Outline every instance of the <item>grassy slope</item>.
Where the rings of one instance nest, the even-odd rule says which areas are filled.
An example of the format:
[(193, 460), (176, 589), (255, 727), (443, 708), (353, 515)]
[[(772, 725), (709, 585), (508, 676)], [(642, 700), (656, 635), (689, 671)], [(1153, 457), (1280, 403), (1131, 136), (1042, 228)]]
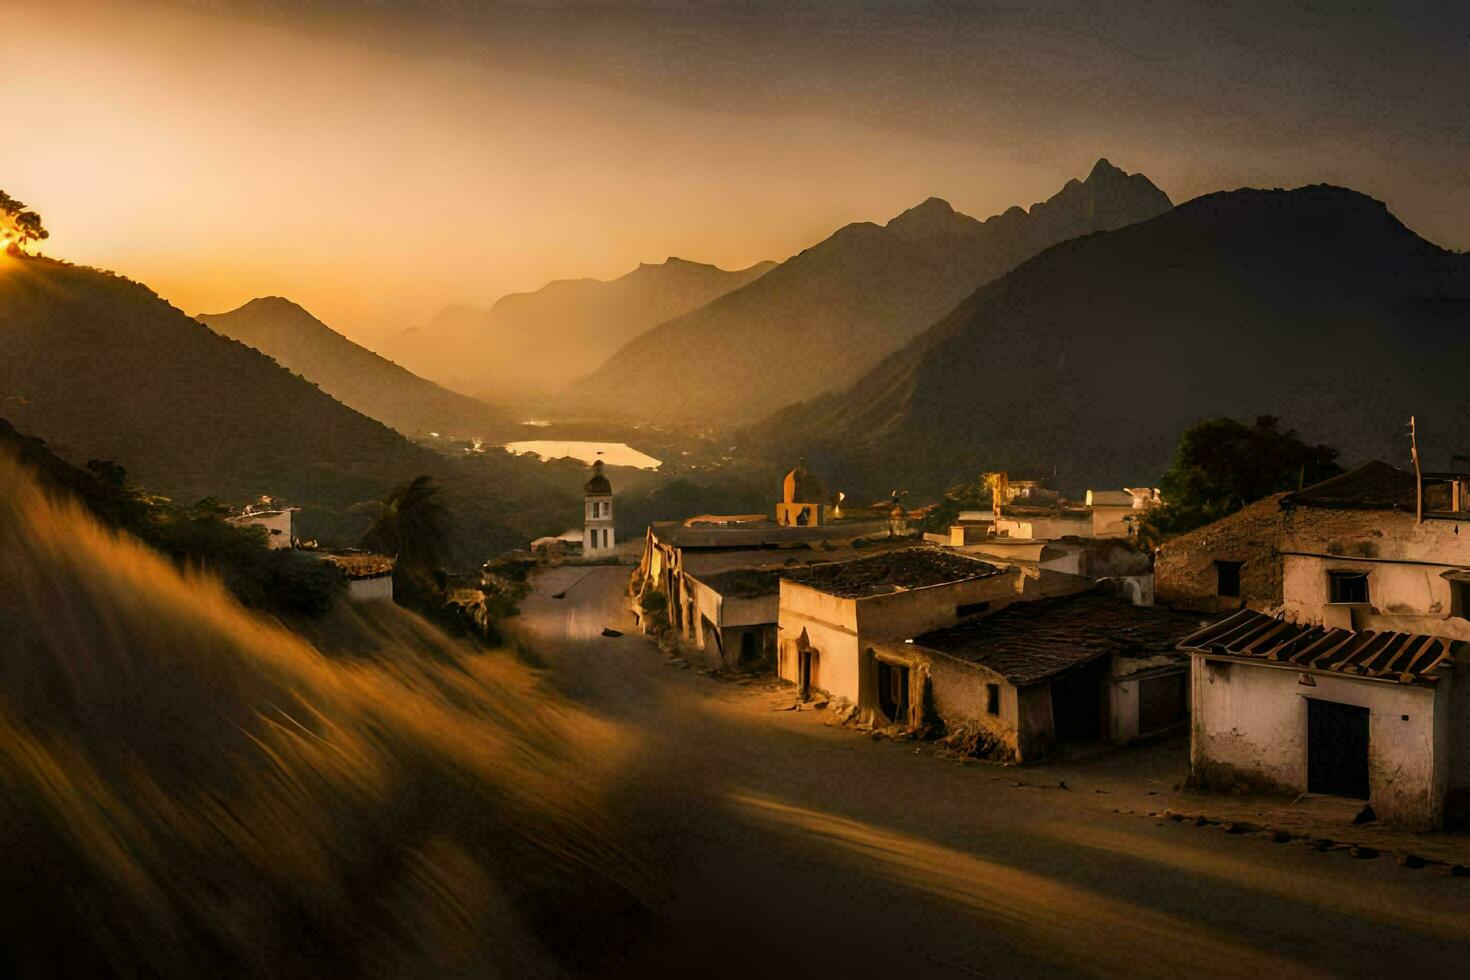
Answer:
[(569, 758), (572, 744), (607, 743), (607, 732), (557, 699), (520, 662), (502, 652), (469, 650), (395, 606), (344, 608), (321, 627), (315, 644), (242, 610), (214, 581), (186, 577), (146, 548), (101, 528), (75, 504), (43, 496), (20, 465), (0, 458), (0, 620), (6, 624), (5, 655), (0, 661), (0, 844), (7, 886), (0, 901), (0, 973), (85, 975), (97, 972), (190, 976), (266, 969), (283, 975), (401, 974), (405, 971), (540, 973), (569, 935), (556, 921), (585, 923), (629, 904), (612, 879), (618, 866), (596, 812), (597, 784)]

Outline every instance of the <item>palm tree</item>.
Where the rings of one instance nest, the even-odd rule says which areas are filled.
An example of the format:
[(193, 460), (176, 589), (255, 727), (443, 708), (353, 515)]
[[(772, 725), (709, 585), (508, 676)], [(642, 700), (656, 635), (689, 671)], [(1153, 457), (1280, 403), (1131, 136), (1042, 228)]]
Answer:
[(421, 569), (433, 568), (441, 564), (447, 551), (449, 514), (442, 497), (441, 489), (431, 476), (422, 475), (396, 487), (384, 501), (383, 511), (364, 536), (363, 546), (394, 556), (399, 567)]

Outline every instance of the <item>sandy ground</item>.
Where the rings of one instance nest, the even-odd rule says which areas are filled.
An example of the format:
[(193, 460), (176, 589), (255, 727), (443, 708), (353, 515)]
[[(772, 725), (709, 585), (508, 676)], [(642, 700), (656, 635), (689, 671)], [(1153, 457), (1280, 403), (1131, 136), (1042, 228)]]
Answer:
[[(610, 724), (608, 810), (627, 830), (626, 844), (644, 870), (639, 886), (656, 913), (652, 930), (589, 931), (601, 948), (590, 971), (605, 975), (787, 975), (852, 971), (903, 976), (1206, 975), (1459, 975), (1470, 952), (1470, 878), (1452, 877), (1443, 866), (1410, 869), (1385, 856), (1374, 859), (1147, 815), (1168, 810), (1234, 819), (1288, 803), (1201, 796), (1173, 788), (1186, 772), (1182, 740), (1042, 766), (1012, 767), (957, 761), (930, 746), (881, 740), (823, 724), (822, 712), (774, 710), (792, 703), (791, 694), (759, 684), (724, 683), (672, 662), (636, 634), (621, 601), (626, 568), (568, 566), (543, 573), (514, 628), (545, 662), (557, 687)], [(1348, 814), (1301, 801), (1295, 814), (1344, 827)], [(602, 637), (604, 626), (626, 631), (620, 638)]]

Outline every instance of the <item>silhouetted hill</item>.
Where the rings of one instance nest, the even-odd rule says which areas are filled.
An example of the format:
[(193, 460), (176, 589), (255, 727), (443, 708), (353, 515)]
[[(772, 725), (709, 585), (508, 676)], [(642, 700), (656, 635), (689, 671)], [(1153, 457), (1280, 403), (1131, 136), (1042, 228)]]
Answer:
[(75, 465), (96, 457), (122, 463), (134, 483), (185, 502), (209, 496), (242, 503), (266, 493), (302, 507), (303, 533), (351, 541), (371, 522), (383, 497), (399, 482), (425, 472), (443, 481), (456, 521), (461, 560), (477, 562), (497, 550), (572, 524), (579, 513), (576, 473), (560, 473), (543, 464), (496, 451), (453, 460), (411, 443), (396, 431), (353, 410), (255, 350), (211, 331), (139, 284), (102, 272), (46, 260), (0, 257), (0, 414)]
[(1451, 453), (1470, 451), (1470, 257), (1441, 250), (1402, 226), (1381, 203), (1341, 187), (1315, 186), (1291, 190), (1244, 190), (1201, 197), (1145, 223), (1060, 244), (979, 290), (946, 317), (843, 391), (789, 408), (751, 430), (746, 449), (788, 457), (804, 451), (838, 483), (880, 489), (902, 486), (932, 492), (986, 468), (1054, 474), (1064, 489), (1148, 484), (1166, 470), (1176, 439), (1189, 422), (1206, 416), (1276, 414), (1310, 440), (1339, 447), (1346, 465), (1372, 457), (1407, 462), (1406, 419), (1417, 413), (1427, 463), (1443, 467)]
[(1085, 181), (1070, 180), (1056, 195), (1026, 211), (1016, 206), (983, 222), (954, 211), (946, 202), (933, 197), (882, 225), (852, 223), (752, 283), (638, 337), (568, 393), (568, 404), (636, 420), (714, 424), (754, 420), (779, 408), (849, 383), (948, 311), (980, 285), (1059, 241), (1144, 220), (1169, 209), (1169, 198), (1142, 175), (1128, 175), (1101, 159)]
[(296, 303), (279, 297), (257, 298), (231, 312), (218, 314), (201, 314), (196, 317), (216, 332), (257, 349), (312, 382), (345, 405), (417, 439), (434, 432), (446, 437), (497, 439), (511, 434), (511, 425), (490, 406), (427, 381), (332, 330)]
[(761, 276), (775, 264), (767, 261), (736, 272), (672, 257), (662, 264), (643, 264), (630, 273), (610, 281), (587, 279), (555, 281), (536, 291), (503, 296), (489, 311), (467, 306), (449, 306), (425, 326), (407, 330), (388, 345), (387, 353), (410, 369), (455, 388), (495, 400), (554, 392), (598, 367), (622, 345), (657, 324), (698, 307)]

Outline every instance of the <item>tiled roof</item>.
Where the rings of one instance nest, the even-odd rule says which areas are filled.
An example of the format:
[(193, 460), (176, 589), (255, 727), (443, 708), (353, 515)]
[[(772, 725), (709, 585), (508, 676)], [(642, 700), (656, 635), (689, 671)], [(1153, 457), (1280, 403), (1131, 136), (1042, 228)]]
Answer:
[(1299, 506), (1350, 509), (1395, 510), (1414, 512), (1416, 505), (1416, 482), (1413, 474), (1380, 461), (1374, 460), (1346, 473), (1286, 495), (1282, 501), (1283, 506)]
[(1015, 603), (983, 619), (931, 632), (913, 639), (914, 645), (939, 651), (986, 667), (1018, 686), (1044, 681), (1068, 669), (1112, 653), (1134, 656), (1171, 653), (1179, 639), (1200, 626), (1200, 616), (1160, 607), (1137, 607), (1102, 588), (1080, 594)]
[(1227, 618), (1198, 631), (1179, 642), (1180, 650), (1295, 665), (1307, 669), (1333, 671), (1345, 674), (1386, 679), (1404, 683), (1435, 679), (1431, 676), (1440, 666), (1453, 664), (1452, 647), (1457, 642), (1449, 638), (1391, 631), (1358, 631), (1296, 624), (1257, 611), (1242, 610)]
[(783, 571), (781, 577), (843, 598), (863, 598), (996, 575), (1002, 570), (998, 566), (963, 555), (926, 548), (909, 548), (842, 562), (834, 562)]

